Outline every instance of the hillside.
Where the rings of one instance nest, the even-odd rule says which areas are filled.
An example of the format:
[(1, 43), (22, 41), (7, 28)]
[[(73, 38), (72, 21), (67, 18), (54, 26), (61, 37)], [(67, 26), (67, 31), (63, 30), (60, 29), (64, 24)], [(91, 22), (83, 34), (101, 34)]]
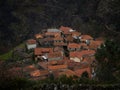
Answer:
[(120, 1), (118, 0), (69, 0), (1, 0), (0, 3), (0, 42), (1, 40), (0, 47), (0, 53), (4, 53), (6, 52), (20, 43), (25, 40), (31, 37), (36, 33), (40, 32), (44, 29), (48, 28), (49, 27), (58, 27), (62, 25), (67, 26), (73, 27), (74, 29), (79, 30), (83, 33), (86, 33), (91, 35), (95, 37), (101, 36), (104, 37), (115, 39), (116, 41), (119, 40), (120, 34), (119, 30), (120, 24), (119, 26), (120, 21), (119, 17), (120, 13)]

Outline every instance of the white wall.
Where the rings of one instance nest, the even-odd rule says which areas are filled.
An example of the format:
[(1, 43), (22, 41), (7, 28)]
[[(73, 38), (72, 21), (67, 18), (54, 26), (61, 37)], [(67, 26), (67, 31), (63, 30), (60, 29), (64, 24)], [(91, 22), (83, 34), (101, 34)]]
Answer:
[(27, 44), (27, 48), (28, 50), (36, 48), (37, 45), (35, 44)]
[(72, 58), (69, 59), (72, 60), (76, 62), (81, 62), (81, 59), (76, 57)]

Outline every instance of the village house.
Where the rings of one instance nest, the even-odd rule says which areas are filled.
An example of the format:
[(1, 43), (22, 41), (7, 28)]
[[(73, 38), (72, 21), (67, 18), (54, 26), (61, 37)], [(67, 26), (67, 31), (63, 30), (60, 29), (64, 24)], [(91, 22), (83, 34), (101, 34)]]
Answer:
[(81, 50), (89, 50), (89, 46), (85, 43), (79, 43), (80, 47), (81, 45)]
[(81, 34), (81, 33), (77, 31), (72, 31), (74, 32), (70, 32), (72, 33), (72, 37), (77, 36), (75, 37), (79, 37)]
[(84, 72), (87, 72), (88, 74), (88, 78), (91, 78), (92, 74), (91, 71), (91, 67), (87, 67), (85, 68), (81, 68), (74, 70), (74, 71), (78, 77), (81, 77)]
[(36, 40), (32, 39), (29, 39), (28, 41), (27, 39), (26, 46), (28, 50), (33, 49), (37, 47), (37, 43)]
[(34, 51), (34, 56), (36, 61), (40, 60), (44, 60), (44, 59), (48, 60), (47, 54), (49, 53), (53, 53), (53, 48), (35, 48)]
[[(40, 78), (44, 77), (46, 78), (52, 71), (52, 75), (53, 73), (55, 77), (59, 77), (61, 75), (67, 75), (68, 77), (71, 76), (75, 75), (79, 77), (81, 77), (84, 72), (87, 72), (90, 79), (92, 76), (93, 78), (92, 74), (95, 70), (94, 71), (94, 67), (92, 67), (95, 60), (95, 56), (94, 56), (97, 49), (98, 48), (99, 48), (102, 43), (103, 45), (103, 41), (99, 40), (94, 40), (92, 36), (88, 35), (82, 35), (79, 31), (73, 30), (73, 29), (69, 27), (62, 26), (58, 29), (45, 29), (47, 30), (43, 33), (35, 34), (35, 39), (37, 40), (31, 39), (26, 42), (27, 49), (34, 49), (34, 55), (35, 61), (39, 61), (37, 63), (40, 67), (41, 69), (36, 68), (34, 65), (29, 66), (24, 68), (24, 72), (28, 72), (31, 77)], [(36, 41), (40, 42), (39, 43), (39, 46), (38, 46)]]
[(54, 43), (54, 38), (52, 37), (47, 37), (45, 38), (41, 39), (43, 40), (39, 40), (39, 43), (41, 47), (52, 47)]
[(81, 49), (81, 45), (76, 43), (69, 43), (67, 47), (68, 49), (68, 51), (80, 51)]
[(91, 41), (89, 45), (89, 49), (96, 50), (99, 48), (100, 48), (100, 46), (105, 42), (101, 41)]
[(47, 29), (47, 32), (60, 32), (62, 31), (56, 28), (51, 28), (53, 29)]
[(70, 60), (72, 60), (76, 62), (81, 62), (85, 57), (89, 57), (94, 56), (95, 52), (94, 50), (84, 50), (80, 51), (70, 52), (70, 56), (69, 54)]
[(36, 77), (48, 76), (49, 75), (49, 71), (47, 70), (35, 70), (31, 72), (30, 71), (30, 76), (35, 78)]
[(53, 48), (53, 51), (56, 52), (60, 51), (63, 52), (64, 51), (63, 47), (59, 47), (59, 45), (57, 48), (57, 46)]
[(68, 44), (69, 43), (73, 43), (74, 41), (74, 37), (73, 39), (72, 35), (68, 36), (65, 36), (67, 37), (63, 39), (66, 40), (64, 42)]
[(79, 37), (80, 41), (81, 42), (86, 43), (88, 46), (90, 43), (93, 39), (93, 37), (89, 35), (82, 35)]
[(64, 43), (64, 39), (63, 38), (58, 36), (59, 37), (55, 37), (54, 40), (54, 45), (55, 47), (58, 46), (62, 46), (60, 47), (65, 46), (68, 44)]
[(57, 52), (55, 52), (47, 54), (48, 60), (48, 61), (55, 60), (63, 60), (63, 52), (61, 51)]
[(64, 37), (68, 37), (66, 36), (72, 35), (71, 32), (72, 30), (73, 32), (73, 29), (69, 27), (60, 26), (62, 27), (58, 28), (62, 31), (62, 36)]

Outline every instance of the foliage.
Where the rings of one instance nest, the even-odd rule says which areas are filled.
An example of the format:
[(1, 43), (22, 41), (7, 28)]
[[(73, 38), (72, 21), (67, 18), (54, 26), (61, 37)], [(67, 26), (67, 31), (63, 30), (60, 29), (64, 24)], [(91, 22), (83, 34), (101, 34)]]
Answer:
[(118, 72), (120, 71), (119, 66), (120, 68), (120, 59), (119, 61), (120, 57), (120, 49), (119, 45), (118, 45), (113, 41), (108, 40), (104, 43), (106, 44), (101, 45), (101, 46), (97, 51), (96, 55), (95, 55), (98, 62), (97, 73), (97, 75), (100, 81), (101, 80), (105, 81), (103, 80), (108, 81), (113, 80), (116, 76), (113, 74), (117, 71)]
[[(77, 30), (80, 30), (80, 32), (90, 34), (95, 37), (97, 37), (102, 34), (102, 35), (106, 34), (111, 37), (116, 39), (120, 39), (117, 37), (120, 35), (113, 33), (115, 31), (119, 32), (119, 22), (120, 24), (119, 15), (119, 10), (120, 6), (119, 5), (120, 1), (118, 0), (76, 0), (78, 1), (72, 0), (24, 0), (1, 0), (0, 3), (1, 7), (0, 12), (0, 21), (1, 19), (0, 26), (0, 41), (3, 43), (0, 43), (0, 49), (5, 52), (7, 49), (14, 47), (22, 41), (32, 37), (35, 33), (41, 32), (42, 29), (48, 28), (52, 27), (53, 28), (61, 26), (61, 25), (68, 26), (72, 27)], [(112, 31), (110, 31), (110, 32), (105, 29), (104, 24), (106, 25), (107, 24)], [(2, 48), (6, 47), (5, 51)]]

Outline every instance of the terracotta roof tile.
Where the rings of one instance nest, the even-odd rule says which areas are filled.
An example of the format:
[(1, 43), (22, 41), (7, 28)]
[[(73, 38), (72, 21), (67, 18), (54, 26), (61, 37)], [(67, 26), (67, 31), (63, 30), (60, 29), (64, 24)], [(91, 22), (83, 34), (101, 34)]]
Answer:
[(67, 36), (65, 39), (66, 41), (73, 42), (73, 40), (74, 40), (72, 36)]
[(25, 67), (24, 66), (23, 71), (27, 72), (31, 72), (32, 71), (37, 70), (37, 67), (36, 69), (34, 65), (30, 65)]
[(86, 70), (88, 73), (90, 78), (91, 76), (91, 68), (89, 67), (85, 68), (83, 68), (75, 70), (76, 75), (80, 77), (81, 77), (81, 76)]
[(91, 49), (97, 49), (100, 45), (104, 43), (103, 41), (91, 41), (89, 47)]
[(44, 53), (52, 53), (53, 51), (53, 49), (51, 48), (35, 48), (34, 51), (34, 55), (42, 55)]
[(69, 32), (70, 28), (71, 29), (73, 28), (63, 26), (62, 25), (59, 29), (64, 32), (67, 32), (65, 31)]
[(47, 75), (49, 74), (49, 71), (45, 70), (36, 70), (32, 72), (29, 74), (33, 77), (35, 77)]
[(71, 34), (70, 30), (73, 28), (61, 26), (59, 29), (65, 34)]
[(67, 69), (67, 65), (60, 65), (50, 66), (49, 64), (48, 69), (53, 70), (58, 70), (63, 69)]
[(57, 61), (55, 60), (51, 60), (53, 61), (49, 61), (49, 65), (56, 65), (57, 63)]
[(83, 50), (81, 51), (77, 52), (79, 51), (74, 52), (70, 52), (70, 57), (76, 57), (80, 58), (86, 55), (89, 56), (90, 55), (94, 55), (95, 53), (95, 51), (93, 50)]
[(90, 40), (94, 38), (89, 35), (81, 35), (81, 38), (86, 40)]
[(62, 40), (63, 42), (63, 38), (61, 37), (55, 37), (54, 40)]
[(62, 71), (59, 72), (59, 76), (64, 75), (68, 76), (67, 77), (76, 75), (77, 74), (73, 71), (69, 69)]
[(32, 39), (28, 39), (30, 40), (27, 40), (27, 44), (36, 44), (36, 40)]
[(63, 48), (61, 47), (54, 47), (54, 52), (59, 51), (63, 51)]
[(43, 38), (42, 34), (35, 34), (35, 37), (36, 39)]
[(75, 31), (70, 33), (72, 33), (72, 36), (80, 36), (82, 34), (79, 32)]
[(82, 46), (80, 44), (74, 43), (69, 43), (68, 46), (68, 48), (80, 48)]
[(48, 36), (59, 37), (61, 36), (61, 32), (47, 32), (46, 31), (45, 36)]
[(53, 52), (55, 53), (50, 53), (48, 54), (48, 58), (53, 58), (58, 57), (62, 57), (62, 53), (60, 52)]
[(41, 48), (35, 48), (34, 51), (34, 55), (42, 55)]

